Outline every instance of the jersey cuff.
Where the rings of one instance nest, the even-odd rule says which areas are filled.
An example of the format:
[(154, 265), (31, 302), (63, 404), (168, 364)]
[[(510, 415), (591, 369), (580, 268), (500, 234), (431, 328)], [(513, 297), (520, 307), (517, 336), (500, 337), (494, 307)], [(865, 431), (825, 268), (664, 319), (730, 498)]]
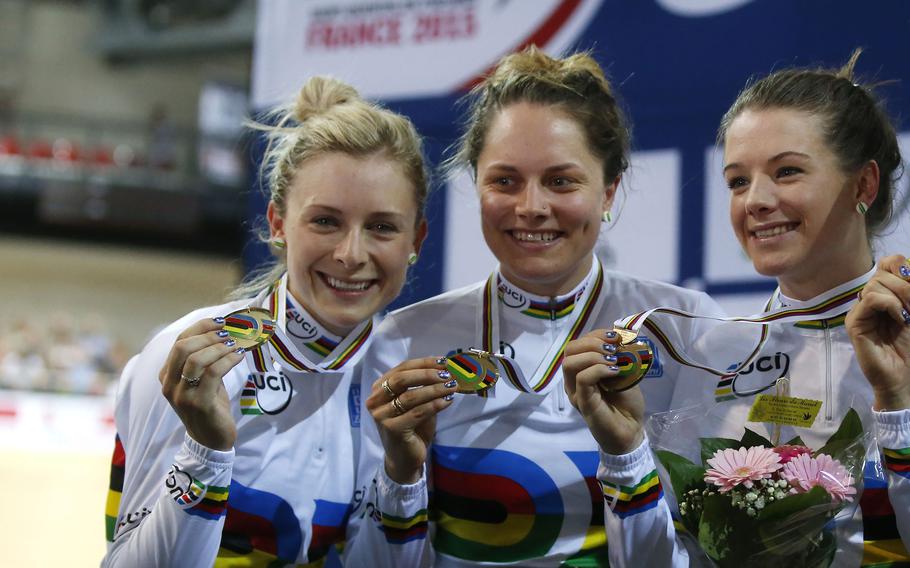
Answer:
[(894, 411), (873, 411), (877, 427), (878, 439), (879, 444), (882, 448), (891, 449), (903, 449), (910, 448), (910, 409), (905, 409)]
[(602, 481), (619, 482), (625, 482), (639, 477), (643, 474), (653, 471), (655, 467), (648, 440), (646, 435), (639, 446), (627, 454), (617, 455), (610, 454), (600, 451), (600, 461), (597, 474), (597, 478)]

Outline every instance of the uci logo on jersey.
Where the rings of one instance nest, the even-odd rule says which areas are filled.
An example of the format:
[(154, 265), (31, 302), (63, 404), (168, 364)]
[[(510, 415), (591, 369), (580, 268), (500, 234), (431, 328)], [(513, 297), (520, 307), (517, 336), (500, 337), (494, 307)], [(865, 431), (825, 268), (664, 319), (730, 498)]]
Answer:
[[(771, 356), (763, 356), (756, 359), (739, 372), (738, 375), (743, 376), (748, 375), (754, 372), (760, 373), (777, 372), (777, 378), (788, 375), (790, 359), (788, 354), (782, 352), (778, 352)], [(735, 363), (730, 365), (727, 369), (729, 372), (735, 369), (742, 363)]]
[(303, 340), (310, 340), (315, 338), (319, 333), (318, 329), (295, 310), (289, 309), (287, 313), (288, 315), (288, 324), (287, 329), (289, 334)]
[(499, 297), (506, 306), (512, 308), (524, 308), (529, 302), (524, 296), (524, 295), (508, 286), (504, 283), (500, 283), (498, 289)]
[(284, 373), (269, 372), (263, 373), (256, 372), (249, 375), (241, 395), (240, 404), (243, 415), (279, 414), (287, 408), (293, 395), (293, 384)]
[[(715, 401), (721, 402), (740, 397), (754, 396), (775, 386), (780, 378), (787, 377), (789, 373), (790, 356), (783, 352), (777, 352), (773, 355), (761, 356), (752, 362), (735, 375), (727, 375), (719, 379), (715, 391)], [(740, 366), (742, 362), (737, 362), (729, 365), (726, 370), (732, 372)]]

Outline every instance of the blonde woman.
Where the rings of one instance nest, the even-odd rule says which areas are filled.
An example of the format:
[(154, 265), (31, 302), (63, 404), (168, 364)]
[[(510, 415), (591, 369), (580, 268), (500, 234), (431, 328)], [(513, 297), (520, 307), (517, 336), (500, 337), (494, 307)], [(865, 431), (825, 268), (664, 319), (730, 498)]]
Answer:
[[(258, 566), (312, 563), (324, 559), (330, 548), (344, 540), (349, 508), (355, 493), (355, 458), (359, 429), (357, 370), (359, 360), (371, 340), (377, 313), (396, 297), (427, 233), (423, 210), (427, 187), (419, 138), (408, 119), (362, 100), (353, 88), (336, 80), (316, 76), (305, 84), (295, 102), (278, 114), (278, 126), (267, 129), (272, 140), (266, 158), (270, 198), (267, 217), (271, 243), (279, 256), (275, 267), (243, 288), (244, 298), (193, 312), (164, 329), (127, 365), (119, 386), (115, 419), (118, 433), (108, 510), (108, 550), (104, 566)], [(250, 306), (269, 310), (278, 329), (271, 341), (244, 352), (224, 329), (226, 315)]]

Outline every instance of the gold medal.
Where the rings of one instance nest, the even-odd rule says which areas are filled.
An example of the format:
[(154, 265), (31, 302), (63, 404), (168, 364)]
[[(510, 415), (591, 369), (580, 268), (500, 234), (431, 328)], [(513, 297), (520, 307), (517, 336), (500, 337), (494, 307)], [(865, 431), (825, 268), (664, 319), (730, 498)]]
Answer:
[(446, 368), (458, 384), (456, 392), (466, 394), (482, 391), (493, 386), (499, 378), (499, 373), (490, 353), (475, 349), (465, 351), (448, 356), (446, 364)]
[(269, 340), (275, 331), (275, 322), (270, 311), (262, 308), (250, 307), (230, 313), (225, 316), (224, 330), (236, 341), (238, 347), (248, 351)]
[(649, 344), (638, 339), (638, 334), (632, 330), (617, 328), (613, 330), (621, 337), (621, 343), (616, 352), (617, 361), (616, 365), (619, 369), (619, 375), (600, 381), (600, 387), (607, 392), (620, 392), (636, 386), (644, 377), (653, 363), (653, 351)]

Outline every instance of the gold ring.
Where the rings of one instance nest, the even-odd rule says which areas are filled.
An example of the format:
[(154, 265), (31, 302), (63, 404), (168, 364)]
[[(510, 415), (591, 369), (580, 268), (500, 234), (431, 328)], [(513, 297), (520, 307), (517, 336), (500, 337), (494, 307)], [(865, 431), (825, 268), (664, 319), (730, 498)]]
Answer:
[(382, 389), (388, 394), (391, 399), (395, 399), (398, 395), (390, 387), (388, 379), (384, 379), (381, 384)]
[(189, 377), (181, 373), (181, 379), (186, 382), (189, 387), (197, 387), (201, 380), (201, 376), (197, 377)]
[(400, 400), (397, 396), (392, 399), (390, 404), (393, 408), (397, 416), (403, 415), (406, 411)]

